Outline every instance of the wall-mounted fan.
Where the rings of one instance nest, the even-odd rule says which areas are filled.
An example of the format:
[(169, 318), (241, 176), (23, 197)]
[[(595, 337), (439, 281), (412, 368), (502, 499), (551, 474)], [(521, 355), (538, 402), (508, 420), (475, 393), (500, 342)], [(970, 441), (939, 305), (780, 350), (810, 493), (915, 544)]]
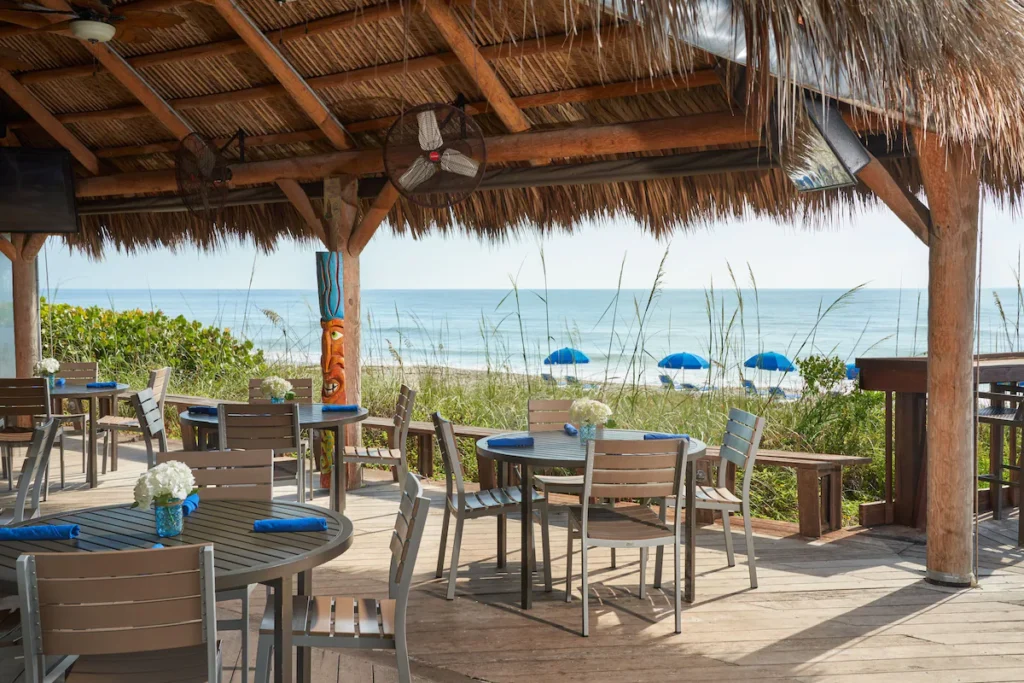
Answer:
[(190, 212), (198, 219), (205, 222), (216, 221), (226, 201), (232, 174), (223, 151), (237, 139), (239, 143), (239, 162), (244, 162), (245, 146), (245, 132), (240, 130), (220, 149), (213, 146), (198, 134), (192, 133), (181, 141), (175, 155), (175, 171), (179, 196)]
[(404, 197), (420, 205), (435, 208), (449, 207), (466, 199), (478, 186), (482, 180), (486, 164), (486, 153), (483, 135), (477, 123), (460, 108), (445, 104), (434, 103), (416, 107), (403, 113), (388, 130), (384, 146), (384, 164), (388, 178)]
[[(93, 42), (107, 42), (115, 38), (120, 41), (142, 43), (153, 38), (148, 29), (160, 29), (173, 27), (185, 21), (182, 17), (171, 13), (115, 7), (110, 0), (68, 0), (71, 11), (54, 10), (29, 2), (21, 2), (17, 0), (0, 0), (0, 20), (34, 29), (43, 32), (54, 32), (69, 31), (76, 38)], [(66, 18), (49, 24), (40, 24), (40, 14)]]

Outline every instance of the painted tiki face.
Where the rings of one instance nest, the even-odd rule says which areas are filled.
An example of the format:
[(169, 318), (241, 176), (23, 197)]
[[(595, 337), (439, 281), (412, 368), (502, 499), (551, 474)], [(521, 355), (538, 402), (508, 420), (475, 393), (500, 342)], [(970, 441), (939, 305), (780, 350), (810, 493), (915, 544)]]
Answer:
[(338, 404), (345, 402), (344, 352), (343, 346), (344, 336), (344, 321), (340, 319), (333, 319), (326, 321), (321, 321), (322, 331), (322, 371), (323, 377), (322, 402)]

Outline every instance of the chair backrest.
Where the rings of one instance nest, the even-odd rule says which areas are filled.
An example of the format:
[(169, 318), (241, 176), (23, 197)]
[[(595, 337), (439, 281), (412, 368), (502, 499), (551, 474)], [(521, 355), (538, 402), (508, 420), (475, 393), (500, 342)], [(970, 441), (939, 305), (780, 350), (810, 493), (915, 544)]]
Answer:
[(399, 448), (403, 454), (407, 453), (407, 440), (416, 392), (405, 384), (401, 386), (395, 410), (394, 421), (394, 428), (392, 439), (391, 448)]
[(49, 463), (51, 450), (58, 430), (58, 422), (52, 418), (34, 428), (31, 442), (29, 446), (17, 487), (17, 492), (11, 524), (18, 523), (26, 520), (26, 509), (38, 512), (40, 497)]
[(412, 581), (416, 561), (431, 501), (424, 496), (421, 482), (415, 474), (410, 473), (405, 479), (399, 508), (390, 545), (392, 558), (389, 574), (389, 596), (398, 602), (396, 609), (404, 611)]
[(44, 657), (56, 655), (97, 655), (138, 652), (206, 645), (209, 676), (217, 676), (217, 645), (213, 547), (209, 545), (190, 545), (171, 548), (98, 552), (72, 552), (24, 554), (16, 561), (22, 619), (26, 678), (29, 683), (40, 683), (45, 676)]
[[(168, 450), (166, 433), (164, 421), (164, 415), (155, 397), (152, 389), (147, 388), (139, 391), (130, 399), (136, 415), (143, 437), (147, 453), (148, 466), (152, 467), (155, 463), (155, 455), (157, 451), (164, 452)], [(158, 448), (154, 448), (153, 439), (158, 441)]]
[(441, 451), (446, 480), (446, 485), (448, 498), (462, 507), (465, 498), (464, 477), (452, 423), (436, 412), (431, 416), (435, 426), (436, 437)]
[(275, 404), (267, 403), (251, 403), (247, 404), (219, 404), (218, 409), (218, 434), (220, 450), (257, 450), (272, 449), (275, 454), (299, 452), (301, 438), (298, 404), (294, 403)]
[(58, 376), (64, 379), (66, 384), (71, 385), (81, 386), (98, 380), (98, 362), (61, 362)]
[(752, 381), (747, 379), (742, 379), (742, 385), (744, 389), (747, 394), (757, 394), (758, 390)]
[[(294, 402), (305, 404), (313, 404), (313, 378), (306, 378), (294, 378), (285, 380), (292, 384), (292, 390), (295, 395)], [(249, 381), (248, 397), (249, 403), (258, 404), (263, 404), (270, 403), (270, 400), (264, 397), (261, 388), (263, 378), (251, 378)]]
[(732, 463), (745, 474), (742, 487), (744, 499), (748, 494), (757, 452), (766, 422), (764, 418), (736, 408), (730, 408), (726, 430), (720, 450), (720, 460), (718, 478), (718, 486), (725, 486), (727, 481), (726, 462)]
[(7, 417), (28, 417), (44, 415), (48, 418), (52, 416), (48, 383), (45, 378), (0, 378), (0, 416)]
[(661, 384), (668, 388), (674, 388), (674, 380), (669, 376), (662, 373), (659, 377)]
[(551, 383), (556, 383), (556, 381), (551, 373), (540, 373), (540, 377), (544, 382)]
[(557, 399), (530, 399), (528, 403), (528, 431), (536, 432), (561, 431), (570, 420), (569, 413), (573, 402), (570, 398), (565, 400)]
[(163, 414), (165, 400), (168, 389), (172, 368), (168, 367), (164, 367), (149, 371), (149, 375), (148, 388), (151, 389)]
[(271, 500), (273, 491), (273, 451), (265, 449), (245, 451), (209, 451), (161, 453), (157, 454), (157, 464), (172, 461), (182, 462), (191, 468), (202, 500)]

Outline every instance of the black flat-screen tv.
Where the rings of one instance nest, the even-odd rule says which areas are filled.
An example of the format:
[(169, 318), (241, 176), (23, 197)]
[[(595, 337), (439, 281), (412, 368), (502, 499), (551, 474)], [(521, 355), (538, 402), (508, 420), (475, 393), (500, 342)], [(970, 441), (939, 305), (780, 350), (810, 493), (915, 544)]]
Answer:
[(19, 233), (75, 233), (79, 232), (70, 154), (65, 150), (0, 147), (0, 232)]

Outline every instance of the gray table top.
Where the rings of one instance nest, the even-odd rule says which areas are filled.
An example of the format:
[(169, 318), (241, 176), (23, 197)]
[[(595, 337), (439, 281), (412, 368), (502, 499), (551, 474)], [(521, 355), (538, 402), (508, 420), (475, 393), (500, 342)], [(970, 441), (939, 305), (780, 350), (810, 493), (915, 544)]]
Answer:
[[(322, 411), (324, 403), (307, 404), (299, 403), (299, 418), (300, 426), (304, 428), (329, 428), (341, 425), (355, 423), (366, 419), (369, 414), (367, 409), (361, 407), (355, 411)], [(217, 426), (219, 421), (216, 415), (196, 414), (191, 414), (186, 410), (180, 414), (180, 419), (184, 422), (198, 425)]]
[(103, 396), (130, 390), (130, 385), (122, 383), (117, 383), (116, 387), (90, 388), (83, 384), (66, 384), (62, 386), (55, 386), (50, 391), (51, 398), (88, 398), (91, 396)]
[[(486, 437), (478, 440), (476, 445), (478, 453), (482, 456), (513, 463), (531, 465), (542, 469), (551, 467), (582, 468), (586, 461), (586, 449), (577, 436), (570, 436), (560, 430), (548, 432), (512, 432)], [(534, 447), (490, 447), (487, 442), (492, 438), (530, 436), (534, 438)], [(598, 439), (623, 440), (642, 440), (647, 431), (605, 429), (598, 434)], [(698, 439), (690, 438), (689, 457), (700, 457), (706, 450), (706, 444)]]
[[(344, 553), (352, 544), (353, 524), (345, 515), (323, 508), (290, 502), (247, 500), (227, 501), (202, 501), (198, 509), (184, 521), (184, 530), (180, 536), (161, 539), (155, 533), (154, 511), (119, 505), (87, 509), (51, 515), (28, 522), (23, 525), (54, 524), (79, 524), (82, 530), (78, 539), (57, 541), (0, 542), (0, 592), (17, 594), (16, 561), (25, 552), (55, 552), (100, 551), (149, 548), (156, 543), (171, 546), (202, 543), (214, 544), (217, 590), (226, 590), (297, 574), (320, 565)], [(256, 533), (252, 530), (254, 520), (314, 517), (326, 518), (329, 530), (322, 532)]]

